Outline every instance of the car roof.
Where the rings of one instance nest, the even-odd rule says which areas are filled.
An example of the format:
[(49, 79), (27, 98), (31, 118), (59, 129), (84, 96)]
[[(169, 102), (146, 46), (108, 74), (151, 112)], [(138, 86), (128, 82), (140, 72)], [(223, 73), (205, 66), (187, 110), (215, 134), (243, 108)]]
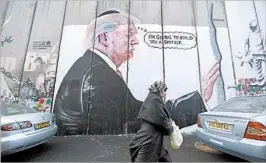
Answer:
[(226, 100), (222, 103), (214, 107), (215, 108), (221, 106), (226, 105), (226, 102), (233, 101), (238, 99), (242, 99), (254, 97), (266, 97), (266, 94), (262, 94), (258, 95), (253, 95), (239, 96), (231, 98), (230, 98)]

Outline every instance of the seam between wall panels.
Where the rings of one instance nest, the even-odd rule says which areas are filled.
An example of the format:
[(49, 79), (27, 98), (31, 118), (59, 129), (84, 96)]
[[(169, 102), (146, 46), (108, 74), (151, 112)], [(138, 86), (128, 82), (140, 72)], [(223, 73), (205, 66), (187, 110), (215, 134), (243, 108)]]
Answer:
[[(35, 4), (32, 18), (30, 27), (28, 41), (27, 39), (26, 49), (24, 53), (24, 58), (22, 66), (22, 68), (21, 73), (22, 71), (20, 78), (19, 88), (18, 93), (18, 97), (20, 96), (20, 92), (22, 80), (24, 72), (24, 68), (26, 59), (27, 51), (28, 53), (29, 44), (31, 36), (31, 34), (32, 30), (35, 17), (37, 5), (38, 5), (38, 1), (35, 1)], [(21, 2), (23, 2), (22, 0)]]
[[(58, 65), (60, 57), (61, 44), (62, 40), (63, 31), (65, 20), (67, 5), (67, 1), (65, 1), (65, 5), (63, 17), (61, 31), (60, 38), (58, 46), (58, 52), (56, 62), (57, 60), (56, 65), (55, 75), (56, 73), (57, 75)], [(54, 95), (55, 95), (53, 91), (52, 103), (51, 104), (51, 108), (50, 112), (53, 112), (54, 108), (53, 110), (54, 99)], [(53, 90), (55, 90), (56, 79), (57, 79), (55, 76), (54, 87), (53, 85)]]
[[(198, 68), (199, 78), (200, 90), (201, 95), (202, 93), (202, 86), (201, 77), (202, 79), (201, 74), (201, 70), (200, 57), (199, 53), (198, 40), (197, 24), (197, 21), (195, 11), (196, 3), (197, 2), (193, 1), (192, 8), (194, 20), (194, 24), (196, 37), (196, 42), (197, 46), (196, 44), (197, 50), (197, 56)], [(203, 108), (206, 108), (202, 106), (202, 111), (204, 111)]]
[[(90, 79), (89, 81), (90, 88), (89, 91), (89, 97), (88, 101), (89, 105), (88, 104), (89, 109), (88, 107), (88, 112), (86, 116), (87, 116), (86, 119), (87, 117), (86, 128), (86, 135), (88, 135), (89, 129), (89, 116), (90, 112), (91, 100), (91, 90), (92, 84)], [(95, 29), (97, 25), (97, 21), (98, 9), (98, 0), (96, 4), (95, 20), (95, 24), (93, 36), (93, 41), (92, 50), (94, 51), (95, 42), (94, 38), (95, 40), (95, 30), (97, 29)], [(93, 75), (93, 67), (94, 55), (93, 53), (90, 65), (91, 66), (90, 68), (89, 77), (91, 78)]]
[[(126, 81), (126, 87), (127, 85), (126, 92), (126, 109), (125, 107), (126, 111), (126, 118), (125, 122), (126, 120), (125, 130), (125, 134), (128, 134), (128, 89), (129, 91), (128, 84), (128, 79), (129, 75), (128, 77), (129, 69), (129, 63), (128, 54), (127, 56), (127, 66)], [(130, 21), (131, 23), (130, 19), (131, 9), (130, 10), (131, 6), (131, 1), (129, 1), (129, 5), (128, 16), (129, 17), (128, 22), (128, 48), (127, 46), (128, 53), (129, 55), (129, 48), (130, 42), (129, 44), (129, 39)]]
[(4, 23), (6, 18), (6, 14), (9, 6), (10, 6), (10, 2), (8, 1), (6, 1), (5, 4), (4, 10), (1, 16), (2, 18), (2, 20), (0, 30), (0, 37), (2, 37), (2, 31)]
[(237, 83), (236, 84), (236, 79), (235, 66), (233, 58), (232, 44), (231, 42), (230, 31), (228, 23), (226, 8), (225, 3), (223, 0), (224, 12), (225, 18), (228, 34), (229, 43), (230, 53), (232, 66), (233, 72), (234, 81), (235, 87)]
[(163, 62), (162, 60), (163, 64), (163, 80), (165, 83), (165, 60), (164, 45), (164, 30), (163, 26), (164, 28), (163, 13), (163, 1), (161, 0), (161, 24), (162, 38), (162, 48)]
[(196, 37), (196, 42), (197, 46), (196, 44), (197, 50), (197, 55), (198, 67), (199, 79), (200, 89), (200, 93), (202, 93), (202, 89), (201, 76), (201, 70), (200, 57), (199, 53), (198, 40), (197, 24), (196, 16), (195, 11), (196, 3), (194, 0), (192, 6), (194, 20), (194, 24)]

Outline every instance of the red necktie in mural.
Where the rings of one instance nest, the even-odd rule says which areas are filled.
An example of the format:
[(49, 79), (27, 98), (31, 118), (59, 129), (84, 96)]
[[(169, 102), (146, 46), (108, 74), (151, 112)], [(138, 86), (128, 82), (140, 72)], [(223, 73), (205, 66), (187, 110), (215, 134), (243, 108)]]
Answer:
[(122, 73), (117, 69), (116, 71), (117, 75), (121, 77), (123, 79)]

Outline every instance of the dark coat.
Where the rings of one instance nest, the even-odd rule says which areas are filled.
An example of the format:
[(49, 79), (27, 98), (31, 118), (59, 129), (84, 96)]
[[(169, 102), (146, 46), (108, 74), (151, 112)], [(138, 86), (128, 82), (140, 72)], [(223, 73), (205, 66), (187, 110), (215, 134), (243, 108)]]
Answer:
[(80, 58), (75, 62), (66, 75), (63, 80), (58, 91), (54, 107), (54, 111), (56, 115), (58, 127), (59, 127), (58, 134), (61, 135), (80, 135), (88, 133), (89, 134), (118, 134), (125, 133), (126, 121), (127, 119), (128, 131), (129, 133), (136, 132), (139, 127), (139, 125), (136, 119), (139, 109), (142, 103), (134, 98), (124, 82), (108, 65), (105, 61), (92, 51), (87, 50), (83, 57)]
[(173, 132), (173, 128), (171, 124), (170, 115), (161, 97), (157, 94), (153, 93), (149, 93), (148, 97), (147, 97), (142, 106), (139, 112), (138, 119), (142, 119), (142, 125), (140, 129), (133, 138), (133, 139), (129, 146), (130, 147), (131, 161), (134, 162), (155, 162), (159, 161), (163, 158), (168, 161), (171, 161), (170, 157), (167, 152), (164, 148), (163, 143), (163, 135), (169, 135)]
[[(96, 54), (90, 50), (87, 50), (84, 55), (75, 62), (63, 79), (56, 96), (54, 108), (54, 112), (56, 115), (58, 127), (58, 135), (72, 135), (95, 134), (110, 134), (133, 133), (137, 132), (140, 127), (140, 123), (137, 120), (137, 116), (142, 103), (141, 101), (136, 100), (128, 88), (126, 84), (109, 66), (105, 61)], [(167, 103), (168, 108), (177, 124), (180, 128), (195, 124), (197, 113), (206, 111), (201, 97), (197, 91), (175, 100), (169, 101)]]

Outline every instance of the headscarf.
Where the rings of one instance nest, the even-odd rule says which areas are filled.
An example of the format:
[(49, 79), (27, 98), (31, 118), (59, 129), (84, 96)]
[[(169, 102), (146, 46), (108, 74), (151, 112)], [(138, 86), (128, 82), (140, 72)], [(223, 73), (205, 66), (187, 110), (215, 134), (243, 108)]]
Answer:
[(149, 91), (151, 93), (155, 93), (161, 96), (164, 101), (165, 101), (165, 92), (167, 91), (167, 87), (165, 83), (162, 81), (157, 81), (155, 82), (150, 86)]
[(164, 97), (162, 97), (165, 93), (167, 89), (166, 84), (161, 81), (157, 81), (151, 85), (149, 89), (150, 91), (149, 95), (147, 97), (144, 101), (141, 107), (138, 115), (138, 119), (141, 119), (145, 121), (156, 125), (162, 127), (163, 130), (160, 130), (164, 133), (170, 134), (172, 131), (172, 129), (170, 117), (171, 117), (169, 112), (165, 103)]

